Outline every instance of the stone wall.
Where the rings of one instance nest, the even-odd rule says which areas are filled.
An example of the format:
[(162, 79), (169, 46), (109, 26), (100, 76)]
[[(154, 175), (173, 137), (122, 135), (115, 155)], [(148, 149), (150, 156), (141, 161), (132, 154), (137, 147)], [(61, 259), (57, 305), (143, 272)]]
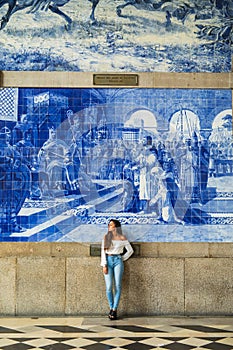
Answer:
[[(220, 315), (233, 315), (233, 281), (232, 277), (233, 265), (233, 243), (137, 243), (137, 254), (125, 262), (125, 272), (123, 280), (123, 291), (118, 314), (131, 316), (142, 315), (167, 315), (190, 316), (201, 315), (205, 316)], [(91, 256), (90, 244), (68, 243), (1, 243), (0, 264), (1, 269), (0, 282), (0, 316), (79, 316), (83, 315), (98, 316), (106, 315), (108, 308), (105, 292), (105, 286), (99, 256)]]

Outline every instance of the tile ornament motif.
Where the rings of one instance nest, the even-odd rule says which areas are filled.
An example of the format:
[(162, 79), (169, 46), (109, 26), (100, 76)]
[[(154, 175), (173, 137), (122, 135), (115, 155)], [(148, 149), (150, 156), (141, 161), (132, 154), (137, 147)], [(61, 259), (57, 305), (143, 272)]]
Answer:
[(1, 147), (0, 162), (0, 229), (2, 242), (58, 241), (63, 242), (100, 242), (103, 230), (110, 218), (115, 217), (121, 221), (130, 240), (136, 242), (232, 242), (233, 207), (232, 190), (233, 165), (232, 120), (232, 95), (230, 90), (204, 89), (172, 89), (132, 88), (56, 88), (43, 89), (37, 88), (1, 89), (0, 122)]

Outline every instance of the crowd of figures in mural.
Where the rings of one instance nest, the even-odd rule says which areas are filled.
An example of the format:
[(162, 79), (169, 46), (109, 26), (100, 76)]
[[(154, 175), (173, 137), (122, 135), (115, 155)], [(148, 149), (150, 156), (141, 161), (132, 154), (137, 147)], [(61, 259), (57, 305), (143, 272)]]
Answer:
[[(70, 197), (80, 199), (72, 209), (76, 215), (86, 216), (96, 213), (130, 213), (143, 216), (151, 215), (158, 223), (195, 224), (209, 223), (209, 215), (202, 207), (216, 195), (216, 189), (208, 187), (208, 179), (233, 175), (232, 115), (226, 114), (221, 118), (222, 125), (217, 134), (210, 130), (206, 135), (201, 134), (197, 122), (193, 122), (182, 109), (177, 112), (177, 117), (174, 122), (175, 130), (155, 132), (152, 126), (147, 127), (145, 115), (134, 120), (139, 120), (138, 126), (117, 120), (107, 123), (108, 106), (102, 106), (95, 109), (82, 109), (75, 114), (67, 105), (61, 122), (58, 115), (51, 116), (46, 114), (38, 115), (36, 125), (30, 113), (19, 115), (17, 124), (1, 120), (0, 141), (1, 200), (0, 219), (2, 233), (21, 232), (23, 229), (17, 221), (17, 216), (26, 201), (33, 203), (47, 201), (55, 202), (59, 198)], [(46, 94), (40, 94), (32, 98), (43, 99)], [(98, 122), (93, 123), (93, 118), (97, 118)]]

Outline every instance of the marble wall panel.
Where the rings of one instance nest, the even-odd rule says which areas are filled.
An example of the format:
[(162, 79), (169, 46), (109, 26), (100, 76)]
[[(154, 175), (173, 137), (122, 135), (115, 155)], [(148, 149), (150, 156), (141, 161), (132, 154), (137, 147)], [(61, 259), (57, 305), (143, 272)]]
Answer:
[(233, 260), (229, 258), (213, 258), (205, 259), (202, 258), (198, 259), (186, 259), (185, 262), (185, 311), (187, 315), (212, 315), (216, 314), (223, 315), (232, 315), (233, 300), (232, 295), (232, 269)]
[(105, 295), (105, 287), (103, 274), (99, 258), (87, 258), (84, 257), (80, 258), (67, 258), (66, 298), (66, 304), (65, 313), (68, 315), (75, 315), (90, 314), (94, 315), (103, 314), (107, 312), (108, 308), (107, 301)]
[(64, 314), (65, 304), (65, 258), (39, 257), (23, 257), (17, 259), (17, 276), (16, 299), (16, 315), (34, 316), (45, 315), (58, 316)]
[(122, 302), (129, 314), (137, 314), (139, 315), (144, 313), (154, 315), (164, 315), (175, 314), (179, 315), (184, 313), (184, 263), (183, 259), (159, 259), (146, 258), (142, 259), (131, 259), (126, 268), (124, 291), (122, 298)]
[(1, 258), (0, 261), (0, 267), (1, 271), (0, 278), (0, 315), (4, 315), (5, 316), (10, 315), (14, 315), (15, 313), (15, 309), (16, 287), (16, 282), (17, 278), (16, 273), (16, 258), (12, 257), (7, 257), (5, 258)]

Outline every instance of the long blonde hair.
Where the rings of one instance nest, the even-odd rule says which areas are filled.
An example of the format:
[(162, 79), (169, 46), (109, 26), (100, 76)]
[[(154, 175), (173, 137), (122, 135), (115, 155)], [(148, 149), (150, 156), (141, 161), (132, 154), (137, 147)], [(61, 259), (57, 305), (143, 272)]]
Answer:
[[(112, 244), (112, 238), (113, 236), (112, 231), (108, 231), (104, 238), (104, 248), (105, 250), (110, 248)], [(117, 235), (122, 235), (122, 230), (120, 221), (115, 219), (111, 219), (108, 223), (113, 222), (115, 225)]]

